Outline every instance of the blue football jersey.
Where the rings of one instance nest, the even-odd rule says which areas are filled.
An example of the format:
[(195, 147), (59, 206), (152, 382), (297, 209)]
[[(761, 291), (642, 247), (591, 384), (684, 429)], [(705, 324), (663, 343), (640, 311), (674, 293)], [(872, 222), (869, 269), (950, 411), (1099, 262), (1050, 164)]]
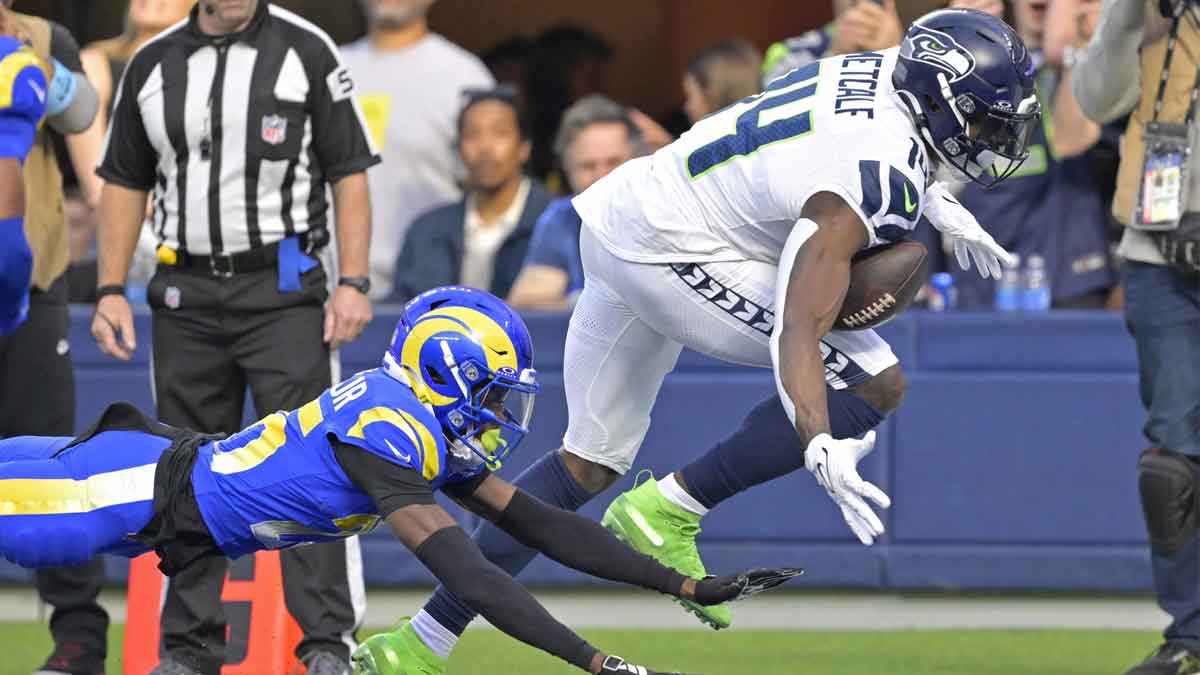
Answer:
[(273, 549), (361, 534), (376, 527), (381, 519), (371, 498), (352, 484), (335, 457), (330, 438), (354, 445), (396, 464), (420, 472), (434, 489), (478, 475), (485, 467), (449, 455), (438, 421), (409, 387), (378, 368), (359, 373), (324, 392), (321, 396), (293, 411), (274, 413), (231, 437), (208, 444), (200, 450), (192, 476), (198, 507), (216, 542), (231, 558), (264, 548)]

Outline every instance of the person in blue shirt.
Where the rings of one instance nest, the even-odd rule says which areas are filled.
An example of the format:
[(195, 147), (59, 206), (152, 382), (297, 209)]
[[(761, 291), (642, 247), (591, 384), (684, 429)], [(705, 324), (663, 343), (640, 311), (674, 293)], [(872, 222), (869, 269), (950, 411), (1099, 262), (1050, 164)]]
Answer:
[(24, 188), (22, 164), (32, 147), (37, 130), (45, 113), (47, 88), (47, 66), (40, 61), (33, 51), (11, 36), (0, 36), (0, 336), (10, 335), (24, 320), (28, 310), (28, 293), (33, 264), (32, 253), (24, 233)]
[[(594, 520), (546, 505), (492, 474), (526, 434), (538, 390), (530, 337), (520, 317), (493, 295), (464, 287), (444, 287), (421, 294), (407, 305), (380, 367), (355, 374), (294, 411), (273, 413), (228, 438), (191, 432), (149, 420), (128, 404), (113, 404), (90, 430), (77, 438), (21, 437), (0, 441), (0, 555), (20, 565), (34, 567), (77, 563), (102, 552), (133, 556), (152, 549), (159, 555), (162, 572), (172, 576), (198, 559), (213, 555), (241, 556), (262, 549), (277, 549), (362, 534), (386, 521), (397, 536), (443, 583), (505, 632), (592, 673), (652, 673), (599, 651), (555, 620), (505, 572), (486, 560), (468, 536), (433, 499), (439, 489), (526, 544), (575, 569), (709, 604), (745, 597), (782, 583), (800, 571), (783, 568), (701, 580), (688, 578), (623, 545)], [(407, 623), (401, 629), (372, 637), (354, 653), (356, 673), (391, 675), (402, 673), (389, 654), (394, 643), (416, 639)]]
[[(629, 159), (646, 153), (647, 149), (641, 130), (635, 123), (628, 108), (599, 95), (590, 95), (573, 104), (565, 113), (553, 146), (574, 195), (580, 193)], [(583, 286), (583, 272), (579, 249), (581, 220), (568, 196), (553, 201), (539, 217), (522, 267), (508, 296), (508, 303), (517, 308), (560, 312), (571, 307)]]

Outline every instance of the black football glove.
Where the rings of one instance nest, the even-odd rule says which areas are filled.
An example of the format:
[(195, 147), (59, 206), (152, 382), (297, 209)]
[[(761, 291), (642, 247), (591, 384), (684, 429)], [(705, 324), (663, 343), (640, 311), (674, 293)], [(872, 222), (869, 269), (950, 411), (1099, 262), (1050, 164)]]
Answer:
[(609, 655), (604, 660), (598, 675), (681, 675), (680, 673), (672, 672), (670, 673), (651, 670), (645, 667), (628, 663), (622, 658), (617, 656)]
[(801, 575), (804, 571), (800, 568), (757, 568), (737, 575), (714, 577), (709, 577), (697, 582), (695, 590), (695, 603), (706, 606), (742, 600), (784, 584), (791, 579)]

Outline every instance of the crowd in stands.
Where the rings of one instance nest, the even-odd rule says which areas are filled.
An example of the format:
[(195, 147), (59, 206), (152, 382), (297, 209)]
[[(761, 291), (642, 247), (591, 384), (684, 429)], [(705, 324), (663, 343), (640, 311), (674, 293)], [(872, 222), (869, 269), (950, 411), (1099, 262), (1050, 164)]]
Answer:
[[(568, 310), (583, 284), (578, 249), (580, 221), (569, 200), (627, 159), (661, 148), (694, 121), (761, 90), (772, 79), (818, 58), (897, 45), (904, 31), (894, 1), (834, 0), (834, 19), (827, 25), (761, 49), (736, 36), (697, 51), (681, 75), (683, 97), (680, 108), (657, 122), (647, 114), (606, 97), (606, 67), (615, 54), (604, 38), (580, 26), (558, 25), (536, 34), (507, 38), (478, 57), (431, 30), (425, 16), (433, 0), (397, 4), (363, 0), (369, 34), (340, 48), (356, 82), (364, 116), (384, 160), (369, 172), (374, 227), (371, 244), (371, 298), (400, 303), (428, 288), (452, 282), (483, 287), (524, 309)], [(1045, 113), (1027, 161), (1014, 177), (991, 191), (965, 184), (958, 196), (1002, 245), (1022, 258), (1044, 259), (1055, 308), (1114, 306), (1116, 278), (1112, 241), (1119, 229), (1109, 214), (1122, 121), (1100, 126), (1084, 118), (1070, 91), (1069, 59), (1095, 31), (1097, 3), (1089, 0), (952, 0), (949, 6), (977, 8), (1005, 18), (1035, 50), (1039, 93)], [(123, 65), (136, 47), (188, 9), (190, 1), (157, 4), (161, 12), (131, 12), (127, 34), (86, 48), (84, 64), (108, 108)], [(952, 274), (960, 310), (992, 309), (995, 282), (961, 270), (944, 252), (937, 232), (923, 223), (917, 234), (932, 252), (931, 271)], [(76, 216), (75, 274), (84, 279), (90, 274), (86, 200), (97, 191), (89, 176), (71, 210)], [(147, 271), (153, 266), (153, 241), (148, 236), (142, 260)], [(90, 284), (74, 284), (76, 300), (86, 301)]]

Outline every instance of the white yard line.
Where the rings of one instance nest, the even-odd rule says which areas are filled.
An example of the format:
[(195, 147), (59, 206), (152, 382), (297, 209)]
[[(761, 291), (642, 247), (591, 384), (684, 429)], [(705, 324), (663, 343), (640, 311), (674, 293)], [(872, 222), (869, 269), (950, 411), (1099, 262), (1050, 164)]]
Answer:
[[(755, 629), (818, 630), (979, 629), (1066, 629), (1161, 630), (1169, 621), (1149, 597), (1084, 597), (909, 595), (823, 592), (765, 595), (734, 607), (734, 628)], [(539, 590), (537, 596), (557, 618), (576, 628), (645, 628), (702, 629), (699, 623), (662, 595), (635, 592)], [(390, 625), (397, 617), (413, 615), (428, 596), (429, 590), (369, 590), (365, 626), (378, 628)], [(0, 587), (0, 622), (26, 622), (46, 619), (49, 611), (39, 603), (33, 587)], [(114, 589), (103, 592), (101, 602), (116, 623), (124, 622), (126, 609), (123, 592)]]

